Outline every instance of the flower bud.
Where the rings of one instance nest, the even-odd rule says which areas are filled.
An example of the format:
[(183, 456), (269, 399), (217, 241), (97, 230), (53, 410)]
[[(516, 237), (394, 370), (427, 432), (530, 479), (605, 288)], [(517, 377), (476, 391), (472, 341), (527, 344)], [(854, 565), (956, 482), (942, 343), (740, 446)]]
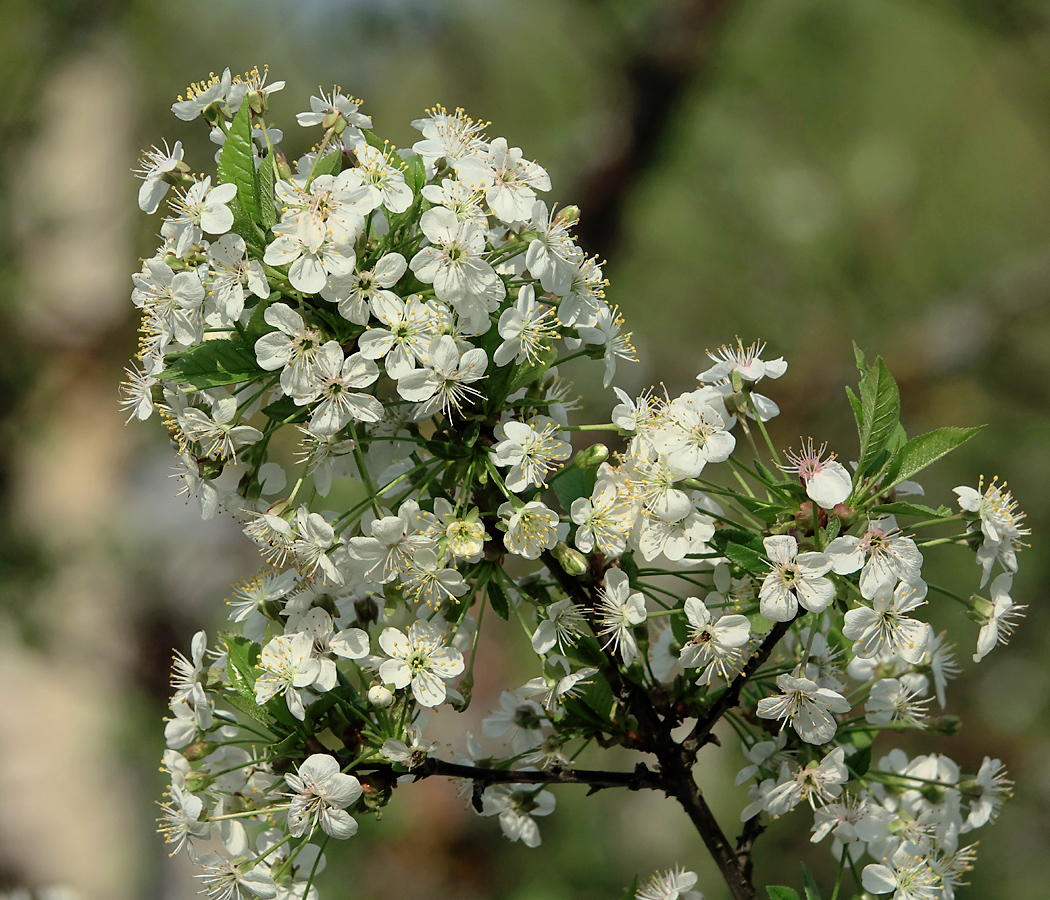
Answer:
[(580, 213), (579, 207), (574, 205), (570, 205), (560, 209), (556, 214), (554, 218), (554, 223), (569, 226), (574, 224), (578, 221)]
[(281, 150), (274, 148), (274, 166), (278, 177), (286, 181), (291, 179), (293, 174), (290, 166), (286, 158)]
[(192, 770), (185, 774), (185, 788), (192, 793), (196, 793), (205, 789), (213, 783), (214, 779), (209, 773), (203, 770)]
[(383, 685), (372, 685), (367, 692), (367, 699), (375, 708), (386, 708), (390, 706), (393, 701), (394, 697), (393, 693)]
[(589, 568), (587, 558), (577, 550), (568, 546), (565, 542), (559, 542), (551, 553), (559, 563), (564, 571), (571, 576), (579, 576), (587, 572)]
[(607, 446), (601, 443), (595, 443), (576, 454), (573, 462), (576, 467), (582, 469), (589, 469), (597, 467), (609, 457), (609, 450)]
[(190, 761), (196, 761), (204, 758), (208, 756), (216, 750), (218, 746), (217, 742), (207, 741), (198, 741), (185, 748), (182, 753), (185, 758)]

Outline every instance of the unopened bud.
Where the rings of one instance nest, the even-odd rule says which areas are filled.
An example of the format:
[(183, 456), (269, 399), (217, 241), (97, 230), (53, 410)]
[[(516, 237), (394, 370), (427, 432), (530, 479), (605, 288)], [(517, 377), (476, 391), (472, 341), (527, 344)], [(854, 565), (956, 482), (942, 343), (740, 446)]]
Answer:
[(210, 755), (217, 749), (218, 745), (216, 742), (208, 741), (199, 741), (190, 745), (182, 751), (182, 755), (189, 761), (196, 761), (204, 758)]
[(260, 115), (267, 110), (267, 104), (265, 94), (258, 91), (251, 91), (246, 94), (243, 102), (248, 103), (250, 110), (256, 115)]
[(560, 209), (554, 217), (554, 223), (569, 226), (574, 224), (578, 221), (580, 213), (579, 207), (574, 205), (570, 205)]
[(275, 148), (273, 152), (274, 154), (274, 165), (278, 178), (285, 180), (290, 180), (293, 174), (290, 166), (284, 154), (280, 150)]
[(392, 704), (394, 697), (393, 693), (383, 685), (374, 685), (367, 691), (367, 699), (375, 708), (387, 708)]
[(972, 610), (979, 617), (976, 621), (982, 622), (991, 617), (994, 611), (994, 605), (989, 600), (976, 595), (971, 596), (972, 604)]
[(587, 558), (577, 550), (568, 546), (565, 542), (559, 542), (551, 552), (565, 572), (571, 576), (579, 576), (587, 572), (589, 568)]
[(192, 793), (196, 793), (205, 789), (211, 785), (214, 780), (212, 776), (203, 770), (191, 770), (185, 774), (184, 780), (186, 789)]
[(574, 461), (574, 465), (581, 469), (588, 469), (595, 468), (608, 459), (609, 455), (609, 450), (607, 446), (601, 443), (595, 443), (576, 454)]

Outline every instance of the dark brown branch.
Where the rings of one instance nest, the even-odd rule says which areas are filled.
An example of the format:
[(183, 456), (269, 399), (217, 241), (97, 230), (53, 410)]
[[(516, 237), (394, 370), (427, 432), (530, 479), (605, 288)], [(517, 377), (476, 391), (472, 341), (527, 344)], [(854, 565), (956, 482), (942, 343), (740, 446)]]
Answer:
[(417, 780), (433, 776), (440, 776), (462, 778), (484, 786), (495, 784), (587, 784), (593, 791), (608, 788), (624, 787), (630, 790), (652, 789), (665, 790), (664, 778), (661, 773), (652, 771), (640, 763), (631, 772), (578, 769), (560, 766), (537, 771), (498, 769), (470, 766), (447, 762), (435, 757), (430, 757), (410, 771)]
[(793, 621), (779, 622), (772, 628), (746, 665), (729, 686), (719, 697), (682, 743), (682, 748), (694, 758), (697, 750), (708, 742), (711, 730), (724, 714), (738, 704), (740, 694), (744, 686), (757, 670), (768, 658), (775, 646), (785, 636)]
[(761, 815), (755, 815), (744, 823), (742, 831), (737, 840), (736, 851), (737, 860), (745, 879), (750, 883), (752, 878), (753, 863), (752, 856), (753, 845), (757, 838), (767, 827), (761, 823)]

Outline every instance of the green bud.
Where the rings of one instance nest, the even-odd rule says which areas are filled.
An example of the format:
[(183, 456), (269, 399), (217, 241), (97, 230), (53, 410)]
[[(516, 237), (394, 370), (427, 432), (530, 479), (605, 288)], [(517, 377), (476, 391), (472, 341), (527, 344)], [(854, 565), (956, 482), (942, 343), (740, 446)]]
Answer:
[(576, 454), (573, 462), (575, 466), (581, 469), (590, 469), (596, 467), (609, 458), (609, 450), (607, 446), (601, 443), (595, 443)]
[(203, 770), (192, 770), (185, 775), (185, 783), (186, 789), (192, 793), (196, 793), (205, 789), (212, 784), (214, 780), (212, 776)]
[(580, 212), (579, 208), (574, 205), (569, 205), (559, 210), (554, 218), (554, 223), (564, 225), (568, 227), (574, 224), (579, 220)]
[(983, 622), (991, 617), (994, 611), (994, 605), (989, 600), (976, 595), (971, 596), (972, 605), (972, 610), (980, 617), (975, 621)]
[(589, 569), (587, 558), (577, 550), (568, 546), (565, 542), (558, 542), (552, 552), (564, 571), (571, 576), (579, 576), (585, 574)]
[(250, 110), (256, 115), (260, 115), (265, 112), (267, 108), (267, 104), (265, 95), (258, 91), (251, 91), (246, 94), (243, 102), (248, 103)]
[(206, 120), (210, 124), (214, 126), (218, 125), (218, 122), (226, 118), (225, 105), (220, 103), (219, 101), (215, 101), (205, 108), (201, 113)]
[(198, 741), (188, 746), (182, 751), (182, 755), (189, 761), (196, 761), (204, 758), (208, 756), (216, 750), (218, 746), (217, 742), (208, 741)]
[(286, 158), (281, 150), (275, 148), (273, 152), (274, 154), (274, 164), (276, 172), (279, 178), (285, 180), (290, 180), (293, 174), (290, 166)]

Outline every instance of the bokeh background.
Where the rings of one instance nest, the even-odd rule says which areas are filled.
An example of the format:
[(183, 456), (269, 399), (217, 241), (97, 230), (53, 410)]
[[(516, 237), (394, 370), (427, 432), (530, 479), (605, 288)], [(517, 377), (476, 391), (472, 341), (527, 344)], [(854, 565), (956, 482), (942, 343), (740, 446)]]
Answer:
[[(149, 144), (182, 139), (195, 170), (207, 170), (213, 150), (200, 126), (178, 122), (167, 110), (188, 83), (229, 65), (235, 73), (264, 63), (289, 86), (271, 102), (291, 157), (315, 138), (293, 123), (311, 93), (336, 83), (363, 99), (379, 133), (405, 146), (417, 136), (407, 123), (429, 105), (462, 106), (548, 168), (556, 188), (547, 198), (582, 206), (581, 243), (600, 255), (643, 360), (618, 379), (629, 391), (660, 381), (681, 392), (704, 366), (703, 350), (734, 338), (764, 339), (791, 364), (773, 393), (784, 412), (774, 431), (784, 446), (813, 433), (848, 457), (856, 439), (841, 384), (855, 380), (851, 342), (884, 357), (901, 384), (906, 429), (991, 423), (987, 431), (924, 479), (934, 506), (982, 474), (1008, 478), (1035, 532), (1013, 592), (1029, 616), (1014, 640), (955, 683), (947, 710), (966, 722), (960, 736), (909, 743), (947, 752), (973, 772), (986, 754), (1003, 758), (1018, 786), (995, 827), (981, 832), (980, 862), (963, 897), (1044, 900), (1050, 829), (1050, 738), (1046, 536), (1050, 527), (1050, 9), (1035, 0), (377, 0), (92, 0), (0, 1), (0, 744), (0, 889), (66, 884), (88, 900), (192, 898), (195, 886), (185, 859), (170, 860), (154, 830), (169, 658), (203, 623), (215, 634), (228, 586), (254, 567), (255, 555), (230, 521), (200, 522), (166, 480), (170, 454), (157, 421), (125, 427), (116, 399), (123, 364), (136, 348), (129, 275), (152, 250), (159, 219), (139, 214), (131, 169)], [(380, 823), (364, 821), (359, 837), (334, 850), (320, 884), (328, 898), (580, 899), (619, 897), (633, 876), (678, 863), (699, 871), (707, 898), (723, 898), (723, 887), (683, 814), (658, 797), (563, 788), (535, 852), (503, 840), (495, 821), (474, 818), (447, 784), (425, 783), (401, 792)], [(776, 823), (756, 845), (757, 883), (800, 884), (799, 857), (827, 880), (834, 876), (827, 846), (809, 848), (806, 815)], [(741, 807), (735, 752), (706, 750), (702, 782), (724, 817)], [(530, 676), (512, 645), (494, 644), (480, 664), (477, 709), (496, 699), (500, 683)], [(952, 628), (967, 662), (977, 630), (953, 609), (933, 608), (935, 625)], [(972, 556), (960, 549), (937, 573), (969, 592), (977, 579)], [(598, 422), (611, 398), (580, 363), (580, 392), (601, 401), (583, 413)]]

